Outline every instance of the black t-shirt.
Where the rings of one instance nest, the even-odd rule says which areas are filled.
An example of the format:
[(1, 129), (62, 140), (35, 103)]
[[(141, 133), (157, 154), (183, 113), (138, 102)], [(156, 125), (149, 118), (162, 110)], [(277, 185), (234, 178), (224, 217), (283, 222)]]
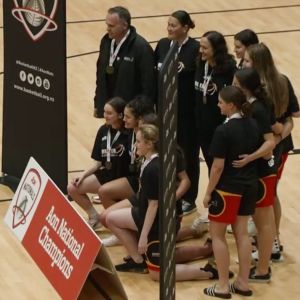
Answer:
[(250, 118), (232, 118), (228, 122), (217, 127), (210, 146), (210, 153), (212, 157), (225, 159), (224, 169), (218, 184), (247, 184), (248, 182), (257, 178), (257, 174), (256, 161), (252, 162), (241, 168), (235, 168), (232, 166), (232, 162), (239, 159), (239, 155), (252, 153), (261, 145), (261, 136), (257, 125), (254, 119)]
[[(138, 224), (139, 231), (141, 231), (143, 226), (146, 214), (148, 207), (148, 200), (150, 199), (158, 201), (159, 197), (159, 158), (155, 156), (146, 166), (143, 171), (140, 180), (140, 186), (138, 206), (139, 212), (139, 220), (140, 224)], [(159, 228), (159, 210), (158, 208), (157, 213), (149, 234), (153, 232), (158, 232)]]
[[(271, 124), (272, 126), (275, 122), (275, 118), (274, 113), (271, 106), (270, 108), (267, 104), (257, 99), (255, 101), (251, 103), (252, 117), (256, 122), (258, 126), (259, 131), (262, 137), (261, 137), (263, 142), (264, 140), (263, 135), (265, 134), (272, 133), (272, 131)], [(271, 162), (271, 160), (267, 160), (263, 158), (259, 158), (257, 161), (258, 169), (258, 175), (260, 178), (276, 173), (275, 167)]]
[(129, 173), (129, 168), (130, 158), (127, 151), (128, 147), (128, 133), (122, 129), (118, 138), (114, 141), (117, 131), (110, 126), (104, 125), (99, 128), (97, 133), (94, 145), (92, 152), (91, 157), (97, 161), (101, 162), (104, 168), (107, 160), (107, 135), (109, 130), (111, 134), (111, 158), (110, 156), (111, 164), (111, 169), (107, 170), (113, 174), (114, 174), (114, 178), (126, 177)]
[(231, 85), (233, 80), (234, 74), (236, 70), (236, 63), (233, 59), (229, 59), (226, 68), (222, 71), (217, 71), (209, 66), (208, 69), (207, 76), (211, 75), (211, 78), (208, 84), (208, 87), (206, 95), (206, 102), (203, 96), (203, 85), (205, 78), (205, 61), (200, 61), (196, 69), (194, 87), (196, 91), (196, 101), (197, 115), (198, 125), (200, 132), (200, 138), (202, 138), (210, 141), (213, 135), (215, 130), (218, 125), (222, 124), (225, 118), (220, 112), (218, 105), (218, 95), (221, 89), (226, 86)]
[[(282, 116), (278, 118), (278, 122), (284, 123), (286, 119), (287, 118), (292, 116), (292, 113), (300, 111), (299, 110), (299, 105), (297, 97), (295, 94), (293, 87), (289, 79), (285, 76), (286, 80), (287, 80), (288, 86), (289, 99), (288, 106), (286, 111)], [(280, 150), (276, 149), (274, 149), (278, 152), (287, 153), (295, 148), (294, 147), (294, 146), (291, 134), (285, 138), (276, 148), (281, 148)]]
[[(196, 66), (196, 59), (199, 53), (200, 43), (194, 39), (189, 37), (186, 43), (183, 44), (178, 55), (179, 64), (178, 67), (178, 116), (180, 119), (186, 117), (191, 117), (191, 114), (195, 114), (195, 98), (194, 81)], [(155, 56), (157, 68), (159, 69), (165, 58), (170, 48), (171, 42), (168, 38), (162, 38), (158, 43), (155, 50)]]

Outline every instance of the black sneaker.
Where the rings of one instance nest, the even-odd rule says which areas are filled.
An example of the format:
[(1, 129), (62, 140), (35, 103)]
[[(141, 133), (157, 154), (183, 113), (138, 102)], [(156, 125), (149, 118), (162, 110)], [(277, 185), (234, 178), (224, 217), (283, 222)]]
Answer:
[(259, 275), (255, 274), (256, 268), (257, 267), (254, 267), (250, 269), (249, 280), (251, 282), (252, 282), (269, 283), (271, 280), (271, 268), (269, 268), (269, 272), (268, 273), (263, 275)]
[(145, 274), (148, 273), (148, 268), (146, 262), (144, 261), (141, 263), (137, 263), (131, 258), (124, 263), (120, 264), (119, 264), (115, 266), (116, 270), (120, 272), (132, 272)]
[[(199, 269), (206, 272), (208, 272), (212, 273), (213, 276), (209, 278), (213, 280), (215, 279), (219, 279), (218, 270), (210, 263), (208, 263), (202, 268)], [(233, 272), (229, 270), (229, 278), (230, 278), (234, 277), (234, 273)]]
[(196, 205), (194, 204), (196, 203), (190, 203), (184, 200), (182, 202), (182, 208), (183, 214), (184, 216), (192, 213), (196, 211), (197, 209)]

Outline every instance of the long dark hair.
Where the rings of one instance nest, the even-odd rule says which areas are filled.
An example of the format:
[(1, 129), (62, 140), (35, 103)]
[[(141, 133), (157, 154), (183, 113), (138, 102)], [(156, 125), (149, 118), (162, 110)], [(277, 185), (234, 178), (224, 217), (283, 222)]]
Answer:
[(235, 76), (239, 83), (241, 87), (249, 91), (252, 95), (265, 104), (269, 106), (273, 105), (270, 99), (267, 95), (267, 93), (264, 86), (261, 81), (260, 77), (258, 73), (255, 69), (251, 68), (244, 68), (246, 69), (241, 69), (236, 72)]
[(214, 66), (215, 72), (219, 73), (224, 72), (232, 65), (230, 64), (235, 64), (235, 62), (234, 57), (230, 54), (228, 53), (228, 49), (226, 41), (223, 35), (220, 33), (216, 31), (209, 31), (205, 33), (202, 37), (203, 37), (207, 38), (212, 47), (213, 51), (213, 55), (214, 61), (216, 65)]
[(259, 43), (259, 40), (257, 35), (253, 30), (249, 29), (245, 29), (235, 34), (234, 39), (241, 42), (241, 44), (247, 47), (253, 44), (255, 44)]
[(126, 108), (130, 109), (131, 112), (135, 118), (135, 119), (139, 119), (140, 118), (146, 114), (152, 113), (154, 110), (152, 101), (146, 96), (142, 95), (138, 95), (126, 105)]
[(222, 100), (227, 103), (233, 103), (238, 110), (241, 111), (243, 116), (248, 118), (251, 114), (250, 104), (248, 102), (245, 95), (240, 88), (233, 86), (226, 86), (220, 91), (219, 95)]

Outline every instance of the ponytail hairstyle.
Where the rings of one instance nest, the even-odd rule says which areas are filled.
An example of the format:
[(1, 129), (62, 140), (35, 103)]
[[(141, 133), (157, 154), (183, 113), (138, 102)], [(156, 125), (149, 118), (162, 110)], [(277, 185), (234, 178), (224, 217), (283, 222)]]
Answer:
[(238, 70), (235, 74), (235, 77), (238, 81), (241, 88), (246, 90), (248, 91), (255, 97), (266, 105), (270, 107), (272, 106), (272, 103), (270, 99), (267, 95), (265, 88), (261, 81), (260, 77), (258, 73), (255, 69), (251, 68), (244, 68), (246, 69), (242, 69)]
[(194, 22), (191, 18), (190, 16), (186, 11), (182, 10), (179, 10), (172, 13), (171, 16), (177, 19), (181, 25), (182, 27), (187, 26), (188, 30), (191, 29), (193, 29), (195, 27), (195, 23)]
[(260, 76), (262, 83), (265, 85), (268, 97), (269, 97), (273, 104), (276, 117), (280, 117), (286, 112), (288, 105), (289, 100), (288, 81), (283, 75), (279, 73), (276, 67), (271, 53), (268, 47), (263, 43), (258, 43), (260, 44), (255, 44), (248, 47), (247, 51), (251, 60), (252, 60), (253, 68), (256, 69)]
[(257, 35), (253, 30), (249, 29), (245, 29), (241, 31), (234, 35), (234, 40), (238, 41), (243, 45), (246, 47), (250, 46), (250, 45), (259, 43), (259, 40)]
[(226, 86), (220, 91), (219, 95), (222, 100), (227, 103), (232, 103), (237, 109), (239, 111), (242, 113), (243, 117), (249, 117), (251, 114), (250, 104), (247, 100), (245, 95), (240, 88), (233, 86)]
[(152, 142), (154, 147), (154, 149), (157, 153), (159, 150), (159, 134), (158, 127), (157, 127), (154, 125), (149, 124), (145, 124), (140, 126), (138, 131), (140, 132), (143, 139), (147, 142)]
[(124, 111), (124, 110), (126, 103), (121, 97), (114, 97), (110, 99), (107, 103), (108, 104), (119, 114), (123, 115)]

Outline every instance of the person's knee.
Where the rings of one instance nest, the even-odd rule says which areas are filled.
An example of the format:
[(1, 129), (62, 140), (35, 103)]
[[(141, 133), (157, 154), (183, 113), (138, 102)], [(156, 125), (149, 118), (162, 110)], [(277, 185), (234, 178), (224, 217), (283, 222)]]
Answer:
[(68, 195), (72, 196), (77, 190), (77, 187), (71, 183), (69, 185), (68, 183), (67, 189)]
[(101, 199), (105, 199), (105, 198), (109, 197), (110, 194), (110, 190), (112, 190), (108, 187), (110, 186), (108, 186), (104, 184), (105, 185), (100, 186), (100, 188), (98, 190), (98, 194), (100, 198)]
[(151, 280), (152, 279), (154, 281), (159, 281), (160, 277), (160, 273), (156, 271), (149, 270), (149, 275)]

